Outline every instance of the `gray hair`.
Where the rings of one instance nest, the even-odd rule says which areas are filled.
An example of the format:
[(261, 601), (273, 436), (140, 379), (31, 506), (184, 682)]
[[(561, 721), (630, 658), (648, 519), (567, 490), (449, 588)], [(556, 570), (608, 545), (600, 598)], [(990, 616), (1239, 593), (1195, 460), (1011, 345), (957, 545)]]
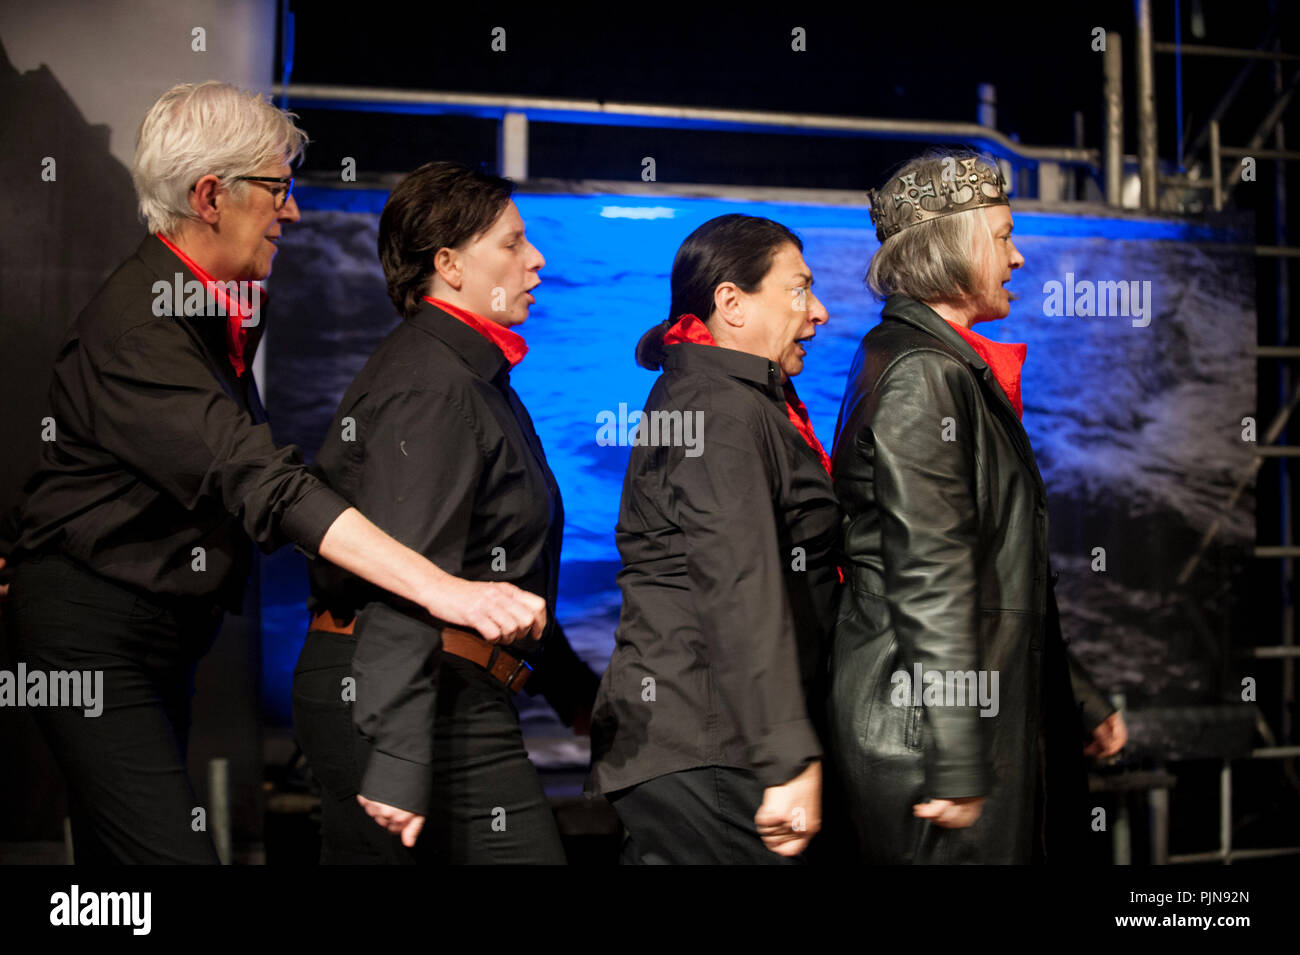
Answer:
[[(865, 278), (867, 286), (879, 301), (900, 292), (920, 302), (957, 302), (976, 291), (975, 275), (990, 247), (980, 236), (991, 237), (984, 205), (970, 210), (927, 220), (903, 229), (885, 240), (870, 262)], [(892, 183), (899, 177), (916, 173), (919, 181), (940, 180), (946, 159), (969, 157), (972, 153), (933, 150), (904, 164), (888, 181)], [(980, 157), (980, 165), (992, 165)]]
[(295, 123), (295, 115), (277, 108), (263, 96), (215, 80), (197, 84), (180, 84), (166, 91), (147, 112), (140, 129), (132, 169), (141, 214), (151, 233), (174, 234), (186, 219), (196, 218), (187, 198), (191, 188), (204, 175), (215, 174), (238, 200), (247, 184), (234, 178), (254, 174), (268, 163), (297, 161), (309, 139)]

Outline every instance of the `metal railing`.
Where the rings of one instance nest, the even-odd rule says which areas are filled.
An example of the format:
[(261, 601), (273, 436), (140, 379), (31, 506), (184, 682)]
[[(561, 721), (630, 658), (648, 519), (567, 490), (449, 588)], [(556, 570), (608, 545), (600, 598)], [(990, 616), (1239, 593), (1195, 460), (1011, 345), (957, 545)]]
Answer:
[(1100, 150), (1081, 147), (1029, 145), (1017, 142), (988, 124), (964, 122), (855, 117), (783, 112), (670, 106), (562, 98), (299, 84), (275, 84), (271, 90), (287, 104), (370, 111), (471, 116), (498, 120), (498, 163), (501, 174), (519, 181), (528, 179), (528, 127), (530, 122), (545, 122), (645, 127), (662, 126), (704, 130), (812, 135), (927, 142), (960, 142), (985, 148), (995, 156), (1020, 166), (1036, 165), (1052, 170), (1060, 166), (1082, 166), (1098, 171), (1101, 158)]

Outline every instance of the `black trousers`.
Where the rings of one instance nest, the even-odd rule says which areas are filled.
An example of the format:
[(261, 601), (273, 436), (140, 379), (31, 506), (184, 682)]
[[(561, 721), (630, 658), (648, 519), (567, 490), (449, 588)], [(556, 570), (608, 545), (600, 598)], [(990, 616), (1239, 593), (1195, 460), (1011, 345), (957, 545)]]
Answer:
[(424, 826), (414, 848), (409, 849), (367, 815), (356, 799), (371, 747), (352, 722), (350, 703), (342, 700), (343, 679), (350, 676), (354, 641), (349, 635), (309, 631), (294, 674), (293, 711), (295, 736), (322, 788), (322, 864), (564, 864), (565, 856), (550, 805), (525, 748), (512, 695), (500, 681), (470, 662), (444, 652), (440, 660), (433, 759), (431, 800)]
[(803, 856), (785, 857), (772, 852), (762, 842), (753, 819), (762, 801), (763, 787), (751, 773), (735, 768), (711, 766), (665, 774), (607, 796), (628, 832), (621, 860), (621, 864), (803, 864)]
[(46, 706), (32, 710), (67, 778), (75, 859), (78, 864), (145, 863), (218, 864), (215, 848), (204, 823), (196, 832), (198, 803), (185, 767), (194, 674), (198, 659), (209, 649), (221, 624), (221, 611), (208, 604), (158, 602), (115, 583), (64, 557), (50, 555), (27, 558), (17, 566), (5, 610), (14, 658), (26, 664), (27, 671), (100, 671), (103, 675), (102, 714), (88, 717), (83, 708)]

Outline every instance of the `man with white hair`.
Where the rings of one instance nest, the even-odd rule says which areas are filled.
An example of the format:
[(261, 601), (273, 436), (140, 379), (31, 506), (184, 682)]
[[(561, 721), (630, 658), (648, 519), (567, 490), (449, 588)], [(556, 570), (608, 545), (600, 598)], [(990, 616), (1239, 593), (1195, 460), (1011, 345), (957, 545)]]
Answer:
[(218, 631), (224, 610), (240, 611), (255, 541), (265, 552), (292, 542), (313, 558), (318, 555), (409, 602), (412, 612), (476, 630), (492, 642), (540, 635), (546, 622), (545, 600), (506, 583), (461, 581), (388, 536), (307, 471), (296, 448), (275, 446), (250, 369), (263, 326), (260, 281), (269, 275), (283, 227), (301, 218), (292, 194), (292, 163), (300, 157), (307, 138), (287, 114), (258, 95), (211, 81), (173, 87), (153, 105), (142, 124), (132, 174), (150, 234), (102, 286), (66, 334), (57, 354), (50, 396), (53, 419), (38, 468), (27, 487), (6, 614), (16, 659), (29, 671), (103, 671), (103, 714), (91, 719), (80, 709), (41, 706), (34, 712), (67, 776), (77, 862), (217, 862), (212, 840), (194, 825), (197, 801), (187, 779), (185, 760), (194, 669)]

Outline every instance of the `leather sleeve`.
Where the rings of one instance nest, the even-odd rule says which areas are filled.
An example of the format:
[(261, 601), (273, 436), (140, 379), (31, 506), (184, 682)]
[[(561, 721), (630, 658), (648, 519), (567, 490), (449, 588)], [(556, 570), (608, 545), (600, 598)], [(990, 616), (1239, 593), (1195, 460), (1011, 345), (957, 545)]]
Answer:
[[(918, 662), (924, 671), (979, 671), (982, 665), (978, 642), (976, 462), (974, 455), (975, 385), (966, 369), (949, 357), (929, 350), (905, 355), (888, 368), (867, 400), (866, 425), (856, 437), (873, 460), (873, 487), (879, 514), (885, 593), (902, 660), (909, 670)], [(985, 735), (977, 706), (927, 706), (924, 711), (927, 733), (926, 795), (931, 798), (958, 798), (985, 795), (991, 786)]]

